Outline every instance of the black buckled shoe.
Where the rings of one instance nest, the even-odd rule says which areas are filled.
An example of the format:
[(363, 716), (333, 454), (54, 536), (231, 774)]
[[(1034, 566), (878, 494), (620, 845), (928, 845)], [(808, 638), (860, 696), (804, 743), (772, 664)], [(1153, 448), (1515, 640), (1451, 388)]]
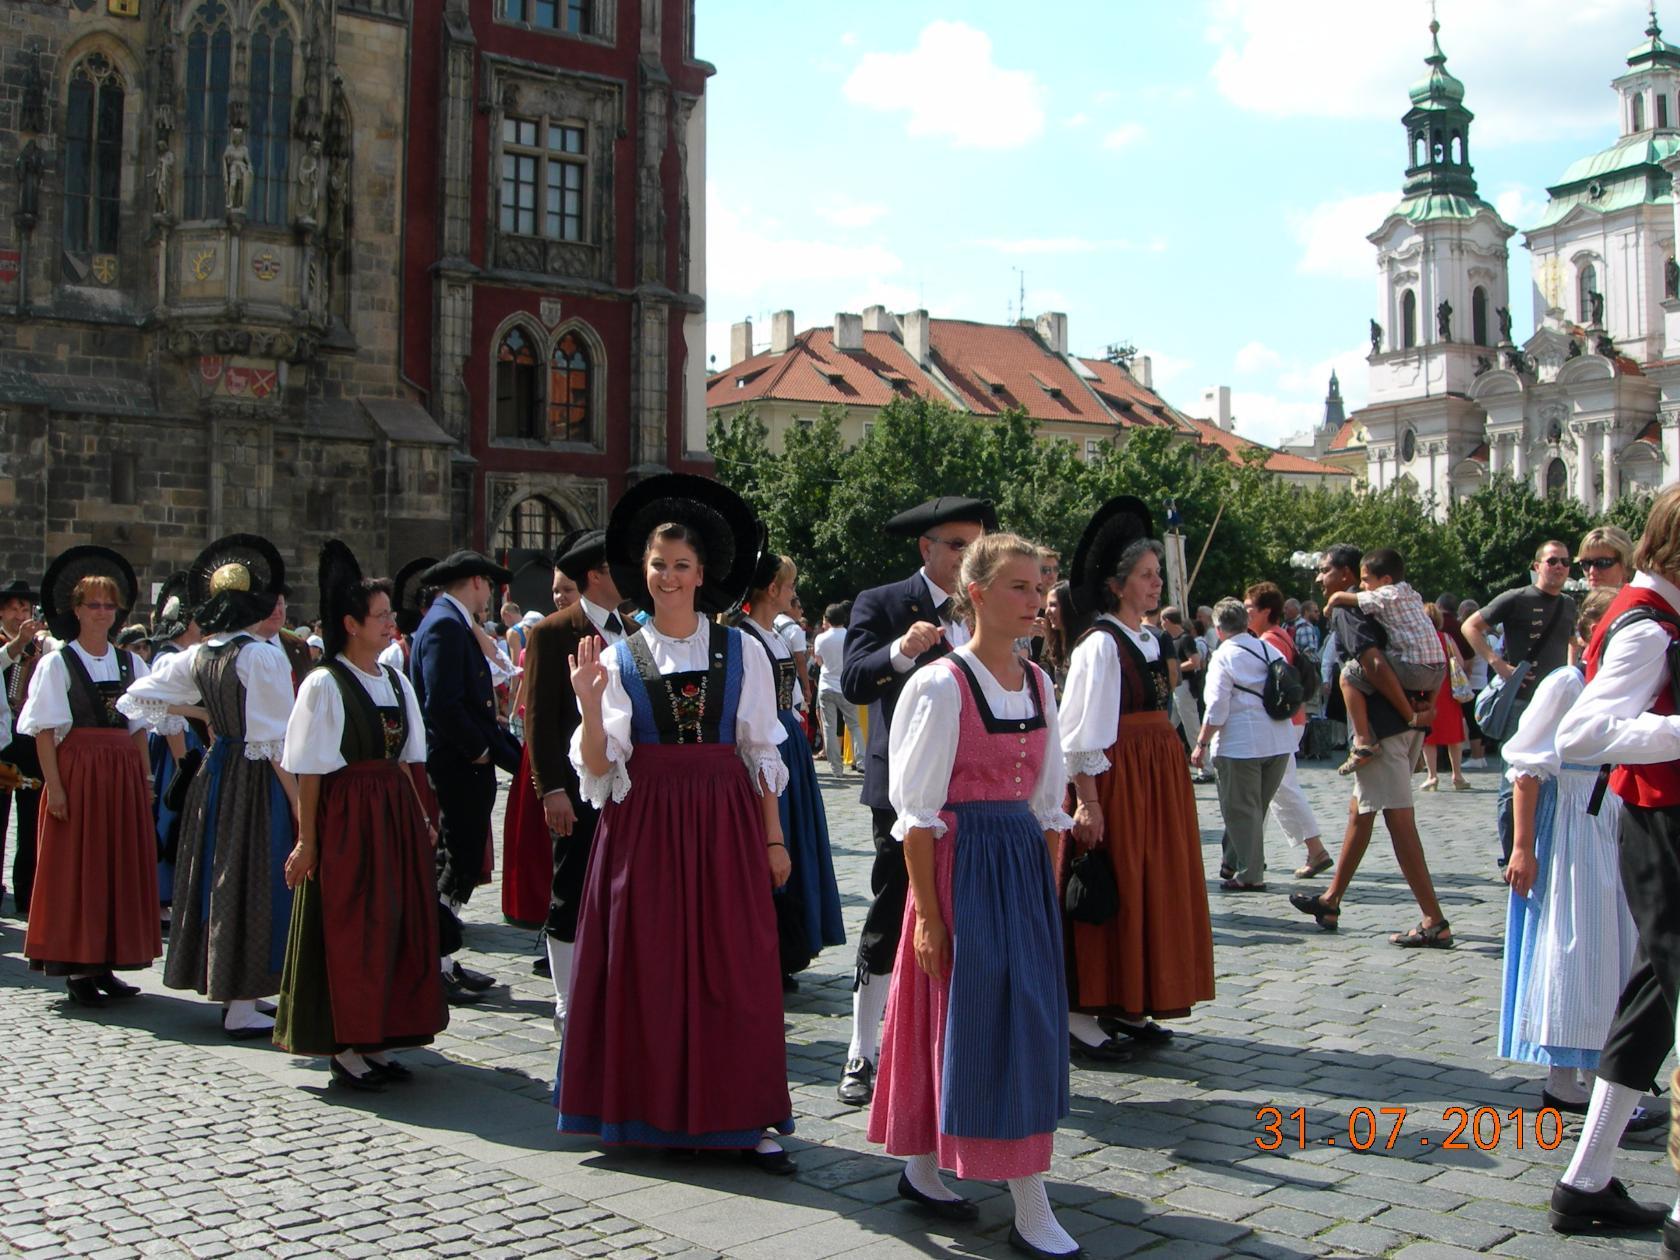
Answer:
[(119, 980), (111, 971), (107, 971), (91, 979), (100, 991), (108, 997), (116, 999), (125, 999), (137, 996), (142, 990)]
[(72, 1003), (92, 1007), (104, 1007), (108, 1000), (98, 987), (96, 977), (75, 977), (66, 980), (66, 989)]
[(1571, 1187), (1561, 1181), (1555, 1183), (1550, 1200), (1549, 1223), (1554, 1231), (1562, 1233), (1589, 1233), (1628, 1230), (1650, 1230), (1665, 1222), (1667, 1211), (1666, 1206), (1640, 1203), (1633, 1200), (1619, 1179), (1612, 1178), (1602, 1190), (1590, 1192)]
[(896, 1190), (901, 1197), (929, 1213), (944, 1219), (970, 1221), (977, 1219), (979, 1214), (978, 1204), (964, 1198), (945, 1200), (926, 1195), (913, 1186), (906, 1173), (902, 1173)]
[(381, 1064), (370, 1059), (364, 1059), (373, 1074), (385, 1083), (408, 1083), (414, 1079), (414, 1072), (405, 1065), (393, 1058)]
[(1071, 1058), (1104, 1065), (1115, 1065), (1129, 1063), (1133, 1057), (1129, 1045), (1118, 1042), (1111, 1037), (1099, 1045), (1093, 1046), (1086, 1044), (1077, 1037), (1069, 1036)]
[(442, 977), (442, 987), (447, 1001), (453, 1005), (469, 1005), (478, 1003), (482, 996), (481, 992), (469, 988), (452, 972), (443, 972)]
[(471, 970), (456, 962), (453, 966), (450, 975), (461, 985), (468, 990), (476, 993), (486, 991), (497, 984), (495, 978), (487, 974)]
[(359, 1092), (381, 1092), (384, 1087), (384, 1080), (376, 1072), (371, 1064), (368, 1072), (359, 1076), (346, 1067), (336, 1057), (329, 1060), (331, 1079), (334, 1084)]
[(868, 1059), (857, 1057), (848, 1061), (836, 1090), (838, 1100), (849, 1105), (862, 1107), (870, 1103), (873, 1095), (873, 1065)]

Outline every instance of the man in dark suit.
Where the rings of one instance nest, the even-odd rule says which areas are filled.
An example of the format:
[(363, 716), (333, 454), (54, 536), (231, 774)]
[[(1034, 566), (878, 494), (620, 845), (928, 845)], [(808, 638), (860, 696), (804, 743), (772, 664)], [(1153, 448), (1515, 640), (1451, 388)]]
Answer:
[[(33, 736), (15, 736), (15, 720), (27, 697), (30, 679), (41, 658), (39, 636), (45, 632), (45, 624), (33, 618), (39, 594), (19, 579), (0, 590), (0, 664), (10, 715), (0, 736), (6, 743), (0, 751), (0, 760), (14, 766), (25, 776), (39, 781), (42, 773)], [(0, 793), (0, 880), (4, 874), (3, 866), (6, 832), (14, 799), (17, 807), (18, 829), (12, 869), (12, 888), (17, 918), (28, 918), (36, 861), (36, 836), (40, 789), (20, 789), (14, 793)]]
[[(426, 726), (428, 775), (438, 799), (442, 822), (438, 854), (438, 896), (451, 913), (468, 900), (482, 870), (496, 790), (495, 766), (516, 774), (521, 748), (500, 722), (492, 674), (476, 629), (497, 589), (510, 580), (510, 573), (477, 552), (458, 551), (425, 572), (421, 584), (438, 588), (437, 596), (414, 636), (410, 672)], [(453, 1000), (465, 1000), (496, 983), (491, 977), (462, 968), (450, 952), (442, 957), (445, 993)], [(443, 933), (445, 941), (459, 938), (459, 927)]]
[(891, 834), (897, 819), (888, 799), (888, 742), (894, 706), (911, 672), (968, 641), (968, 628), (952, 620), (948, 601), (956, 586), (965, 547), (997, 524), (994, 509), (988, 501), (943, 495), (904, 512), (887, 521), (888, 533), (917, 540), (923, 567), (907, 579), (863, 591), (856, 597), (848, 630), (842, 674), (842, 693), (851, 703), (869, 706), (867, 752), (861, 801), (871, 809), (876, 857), (870, 880), (874, 897), (860, 935), (854, 994), (853, 1033), (837, 1095), (841, 1101), (861, 1106), (871, 1101), (880, 1025), (900, 938), (908, 882), (901, 842)]
[(541, 799), (546, 822), (553, 836), (553, 879), (545, 935), (550, 973), (556, 996), (555, 1030), (564, 1032), (577, 915), (598, 812), (580, 793), (578, 775), (570, 760), (570, 741), (581, 720), (568, 664), (584, 637), (599, 636), (609, 646), (624, 639), (627, 629), (616, 611), (621, 599), (606, 560), (604, 530), (591, 530), (564, 541), (553, 560), (556, 568), (578, 586), (579, 601), (542, 619), (530, 631), (525, 654), (525, 729), (533, 784), (515, 784), (514, 790), (534, 790)]

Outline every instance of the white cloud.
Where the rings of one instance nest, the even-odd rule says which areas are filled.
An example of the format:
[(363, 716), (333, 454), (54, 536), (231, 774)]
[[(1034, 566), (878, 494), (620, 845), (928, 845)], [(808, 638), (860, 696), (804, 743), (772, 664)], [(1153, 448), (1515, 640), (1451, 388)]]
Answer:
[(1379, 227), (1399, 198), (1392, 192), (1350, 196), (1324, 202), (1303, 213), (1291, 216), (1291, 226), (1302, 252), (1296, 266), (1300, 273), (1351, 279), (1372, 279), (1376, 273), (1376, 251), (1366, 237)]
[(1072, 129), (1080, 128), (1088, 124), (1091, 120), (1089, 115), (1083, 112), (1078, 112), (1062, 120), (1062, 126)]
[(1141, 139), (1147, 131), (1141, 123), (1129, 122), (1110, 130), (1105, 136), (1102, 143), (1104, 148), (1112, 150), (1122, 149)]
[(1547, 208), (1547, 199), (1542, 195), (1532, 193), (1526, 187), (1515, 185), (1503, 189), (1494, 196), (1493, 203), (1500, 216), (1509, 224), (1521, 230), (1537, 223)]
[(975, 246), (1006, 254), (1019, 255), (1073, 254), (1128, 250), (1134, 247), (1129, 242), (1122, 240), (1095, 240), (1078, 236), (1007, 239), (1005, 238), (983, 238), (974, 242)]
[(1282, 365), (1282, 356), (1274, 349), (1258, 341), (1251, 341), (1242, 347), (1236, 354), (1234, 363), (1237, 372), (1245, 375), (1249, 375), (1277, 368)]
[(879, 203), (858, 203), (836, 202), (837, 203), (816, 206), (815, 212), (819, 218), (837, 227), (850, 228), (864, 228), (873, 225), (888, 213), (888, 207)]
[(1278, 446), (1286, 439), (1314, 427), (1322, 416), (1322, 405), (1291, 399), (1284, 399), (1272, 394), (1232, 390), (1232, 412), (1235, 431), (1241, 436), (1266, 445)]
[[(1240, 108), (1271, 116), (1396, 119), (1405, 107), (1407, 89), (1428, 71), (1423, 62), (1431, 47), (1424, 4), (1351, 4), (1343, 0), (1294, 0), (1286, 9), (1274, 0), (1215, 0), (1207, 38), (1217, 51), (1210, 75), (1219, 91)], [(1449, 71), (1466, 84), (1466, 104), (1476, 113), (1475, 144), (1493, 144), (1605, 129), (1615, 123), (1614, 99), (1604, 84), (1639, 38), (1645, 23), (1644, 6), (1625, 0), (1526, 0), (1519, 20), (1511, 5), (1494, 0), (1458, 0), (1445, 16), (1441, 37)], [(1403, 141), (1396, 123), (1393, 137), (1398, 151)]]
[(845, 47), (852, 47), (857, 45), (859, 41), (859, 36), (854, 32), (844, 32), (840, 37), (840, 44)]
[(1044, 131), (1046, 89), (1030, 71), (1003, 69), (994, 63), (991, 37), (962, 22), (934, 21), (923, 28), (915, 48), (905, 53), (872, 52), (864, 55), (842, 88), (847, 99), (868, 109), (908, 112), (907, 131), (911, 137), (947, 139), (958, 148), (1008, 149), (1020, 147), (1037, 138)]

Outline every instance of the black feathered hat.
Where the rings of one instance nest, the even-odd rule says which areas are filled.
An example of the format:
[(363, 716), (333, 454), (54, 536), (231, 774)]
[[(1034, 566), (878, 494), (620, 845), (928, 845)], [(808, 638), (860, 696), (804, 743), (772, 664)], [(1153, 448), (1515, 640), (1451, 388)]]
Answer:
[(439, 562), (434, 557), (422, 556), (414, 559), (402, 566), (393, 580), (393, 605), (399, 631), (406, 636), (413, 636), (430, 602), (421, 598), (427, 586), (422, 576)]
[(971, 522), (980, 524), (988, 532), (996, 532), (998, 524), (995, 508), (989, 500), (952, 496), (940, 496), (899, 513), (886, 522), (884, 528), (888, 533), (904, 537), (915, 538), (940, 525), (955, 522)]
[(482, 576), (498, 589), (507, 585), (513, 580), (511, 572), (477, 551), (463, 549), (451, 554), (422, 573), (420, 579), (423, 585), (440, 588), (471, 577)]
[(152, 625), (152, 638), (155, 643), (167, 642), (184, 633), (195, 618), (188, 591), (188, 571), (178, 570), (169, 575), (161, 585), (154, 610)]
[(266, 618), (274, 611), (277, 599), (287, 594), (284, 562), (277, 549), (266, 539), (252, 534), (233, 534), (217, 540), (201, 551), (188, 570), (188, 600), (197, 610), (196, 619), (206, 634), (242, 629)]
[(581, 588), (589, 571), (597, 568), (604, 562), (606, 554), (606, 532), (599, 529), (580, 529), (568, 533), (556, 548), (553, 564), (563, 573)]
[(1103, 608), (1103, 590), (1109, 577), (1114, 577), (1121, 555), (1130, 544), (1140, 539), (1152, 537), (1153, 524), (1149, 511), (1143, 502), (1135, 496), (1121, 495), (1107, 501), (1093, 514), (1084, 531), (1076, 549), (1071, 570), (1070, 587), (1078, 612), (1094, 615)]
[(317, 568), (324, 660), (343, 652), (347, 639), (342, 618), (349, 609), (349, 592), (363, 580), (362, 571), (354, 555), (344, 542), (330, 538), (322, 545)]
[(80, 628), (73, 609), (75, 587), (82, 579), (92, 576), (104, 576), (114, 581), (119, 591), (118, 623), (137, 603), (138, 583), (128, 560), (115, 551), (97, 545), (79, 545), (70, 548), (58, 556), (47, 569), (41, 583), (41, 601), (43, 616), (52, 635), (66, 642), (76, 637)]
[(717, 481), (696, 475), (671, 473), (652, 477), (633, 486), (615, 505), (606, 533), (606, 555), (619, 591), (640, 608), (652, 612), (652, 601), (646, 585), (642, 563), (647, 540), (654, 529), (666, 522), (680, 523), (692, 529), (702, 539), (704, 580), (696, 595), (696, 610), (708, 615), (729, 611), (744, 595), (758, 558), (759, 521), (742, 497)]

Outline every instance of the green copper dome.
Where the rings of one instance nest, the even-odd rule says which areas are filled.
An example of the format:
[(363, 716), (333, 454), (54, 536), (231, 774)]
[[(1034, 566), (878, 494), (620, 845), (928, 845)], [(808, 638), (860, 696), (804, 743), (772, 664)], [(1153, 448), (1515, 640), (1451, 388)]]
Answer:
[(1416, 108), (1425, 109), (1462, 105), (1465, 93), (1464, 84), (1445, 69), (1446, 57), (1440, 46), (1438, 35), (1440, 27), (1438, 21), (1432, 21), (1430, 26), (1433, 42), (1433, 52), (1425, 61), (1431, 68), (1429, 73), (1414, 84), (1409, 93), (1410, 98)]
[(1680, 52), (1663, 40), (1653, 3), (1651, 7), (1650, 22), (1645, 32), (1647, 39), (1631, 51), (1627, 60), (1630, 67), (1641, 67), (1647, 64), (1662, 64), (1670, 66), (1680, 66)]

